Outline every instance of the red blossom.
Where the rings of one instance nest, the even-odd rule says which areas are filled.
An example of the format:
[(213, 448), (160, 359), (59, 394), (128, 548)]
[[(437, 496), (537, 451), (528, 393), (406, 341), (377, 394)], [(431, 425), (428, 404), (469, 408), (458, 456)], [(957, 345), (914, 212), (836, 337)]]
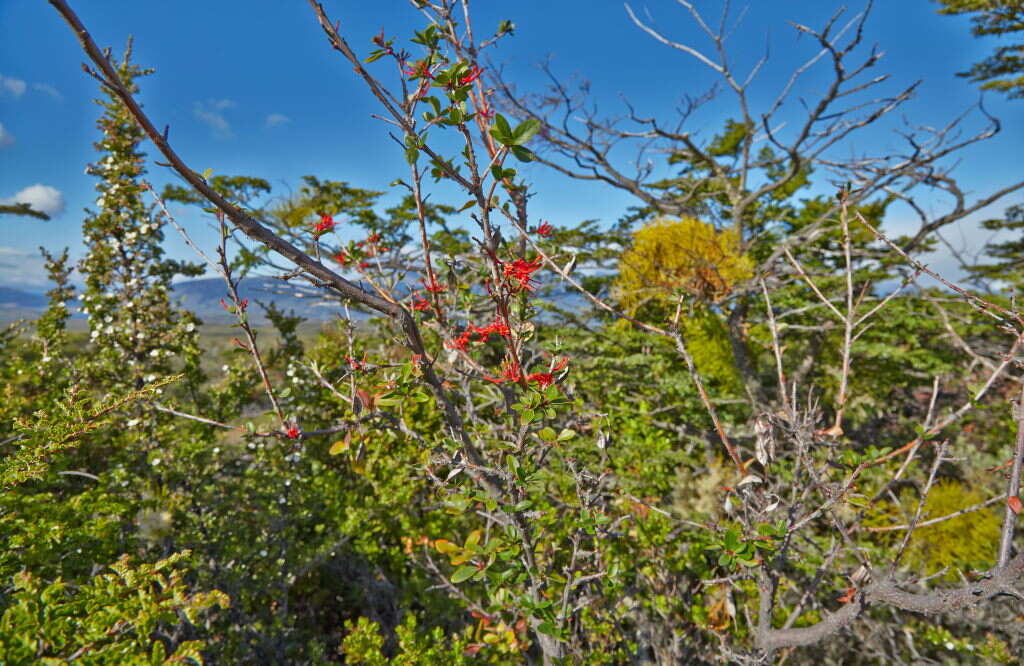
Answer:
[(230, 312), (232, 308), (227, 304), (223, 298), (219, 300), (222, 307), (222, 308)]
[(351, 369), (358, 372), (364, 372), (365, 368), (362, 362), (351, 357), (346, 354), (344, 357)]
[(502, 373), (497, 377), (484, 376), (484, 380), (497, 384), (507, 382), (511, 382), (515, 383), (521, 381), (522, 377), (521, 371), (518, 362), (513, 359), (508, 359), (502, 365)]
[(447, 343), (450, 348), (457, 349), (461, 351), (466, 351), (469, 343), (470, 343), (472, 331), (468, 329), (457, 338)]
[(369, 268), (371, 266), (370, 262), (366, 261), (361, 261), (358, 266), (361, 270), (365, 270)]
[(527, 381), (531, 382), (535, 382), (543, 389), (551, 385), (554, 381), (554, 374), (565, 368), (568, 362), (568, 357), (563, 357), (557, 364), (553, 363), (550, 368), (549, 372), (533, 373), (527, 377)]
[(478, 79), (482, 73), (484, 69), (474, 65), (467, 74), (459, 79), (459, 85), (464, 86), (469, 84)]
[(413, 304), (412, 306), (413, 310), (422, 311), (427, 311), (431, 309), (430, 303), (424, 298), (420, 296), (416, 293), (413, 299)]
[(348, 253), (344, 251), (340, 251), (332, 257), (334, 261), (344, 266), (348, 264), (350, 260)]
[(245, 312), (247, 308), (248, 304), (248, 299), (243, 299), (238, 305), (239, 310), (243, 312)]
[(533, 261), (527, 261), (523, 259), (516, 259), (514, 262), (504, 263), (503, 270), (504, 275), (510, 282), (519, 284), (512, 284), (514, 291), (531, 291), (535, 288), (534, 279), (532, 274), (542, 266), (542, 258), (538, 256)]
[(314, 235), (319, 236), (334, 229), (335, 223), (332, 216), (328, 214), (322, 214), (319, 221), (314, 224)]
[(484, 327), (477, 327), (470, 324), (469, 329), (479, 335), (479, 342), (485, 342), (492, 333), (508, 338), (512, 335), (506, 322), (501, 317), (497, 317), (494, 322)]
[(289, 427), (286, 431), (286, 436), (290, 439), (297, 439), (300, 435), (300, 430), (294, 425)]
[(550, 237), (554, 230), (554, 228), (549, 222), (545, 221), (542, 224), (534, 229), (534, 233), (539, 236), (546, 238)]
[(433, 79), (433, 75), (426, 60), (420, 60), (416, 65), (405, 70), (405, 74), (412, 79), (416, 78)]
[(424, 288), (428, 291), (433, 292), (442, 292), (446, 291), (446, 285), (442, 285), (436, 282), (436, 279), (432, 277), (430, 282), (428, 283), (425, 278), (421, 278), (421, 282), (424, 284)]

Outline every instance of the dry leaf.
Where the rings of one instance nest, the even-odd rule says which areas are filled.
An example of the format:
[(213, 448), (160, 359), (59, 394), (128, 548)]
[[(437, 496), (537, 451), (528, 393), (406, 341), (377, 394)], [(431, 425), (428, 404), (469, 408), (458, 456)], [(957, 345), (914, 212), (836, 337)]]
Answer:
[(347, 432), (344, 439), (333, 443), (329, 450), (329, 455), (334, 456), (349, 450), (351, 441), (351, 432)]
[(1022, 509), (1022, 502), (1018, 496), (1010, 496), (1007, 500), (1007, 504), (1012, 511), (1016, 514), (1020, 513)]

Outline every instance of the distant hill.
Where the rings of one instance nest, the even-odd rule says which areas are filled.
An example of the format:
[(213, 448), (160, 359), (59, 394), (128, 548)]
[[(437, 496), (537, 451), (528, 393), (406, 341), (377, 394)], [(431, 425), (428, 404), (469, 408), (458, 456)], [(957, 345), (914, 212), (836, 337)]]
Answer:
[(23, 310), (44, 309), (47, 304), (47, 297), (41, 292), (30, 292), (12, 288), (0, 286), (0, 310)]
[[(273, 303), (287, 314), (291, 312), (313, 321), (328, 321), (343, 313), (338, 304), (322, 302), (316, 290), (265, 276), (254, 276), (242, 280), (239, 289), (240, 297), (250, 301), (249, 313), (251, 321), (262, 324), (267, 320), (260, 305)], [(173, 285), (172, 298), (180, 302), (181, 306), (193, 312), (206, 323), (213, 324), (231, 323), (236, 319), (221, 306), (220, 301), (227, 298), (226, 285), (221, 278), (205, 278), (180, 282)], [(35, 319), (46, 309), (47, 299), (43, 290), (31, 290), (0, 286), (0, 322), (21, 319)], [(585, 298), (562, 287), (547, 297), (556, 307), (572, 312), (587, 311), (588, 305)], [(75, 299), (68, 303), (74, 319), (84, 319), (85, 315), (80, 313), (81, 302)], [(354, 309), (350, 312), (355, 319), (362, 320), (368, 317)]]
[[(338, 308), (332, 304), (323, 303), (312, 289), (306, 289), (297, 285), (292, 285), (270, 277), (254, 276), (243, 280), (239, 287), (239, 296), (250, 301), (250, 317), (257, 321), (263, 321), (265, 317), (259, 303), (268, 304), (273, 303), (286, 313), (293, 311), (307, 319), (326, 320), (334, 318)], [(181, 300), (182, 306), (192, 311), (206, 322), (212, 323), (232, 321), (235, 317), (224, 310), (219, 301), (228, 297), (226, 287), (222, 278), (206, 278), (173, 284), (173, 297)]]
[[(287, 313), (293, 311), (307, 319), (316, 320), (328, 320), (334, 318), (339, 309), (335, 306), (321, 302), (315, 292), (268, 277), (256, 276), (242, 280), (239, 289), (240, 297), (250, 301), (250, 319), (261, 324), (267, 320), (259, 304), (273, 304)], [(172, 297), (207, 323), (228, 323), (234, 320), (234, 316), (223, 309), (219, 300), (228, 298), (225, 284), (221, 278), (206, 278), (173, 284)], [(35, 319), (45, 310), (48, 301), (44, 291), (0, 286), (0, 320)], [(76, 319), (85, 317), (79, 311), (81, 303), (75, 298), (68, 305)], [(353, 317), (365, 318), (354, 311)]]

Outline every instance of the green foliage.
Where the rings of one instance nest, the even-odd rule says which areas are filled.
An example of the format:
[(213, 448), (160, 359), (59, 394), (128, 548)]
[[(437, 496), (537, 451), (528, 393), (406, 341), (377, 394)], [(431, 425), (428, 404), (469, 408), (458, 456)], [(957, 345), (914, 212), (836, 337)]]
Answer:
[(229, 607), (228, 597), (220, 592), (190, 594), (183, 578), (181, 564), (189, 553), (178, 553), (152, 564), (133, 564), (127, 554), (109, 567), (113, 572), (98, 575), (85, 584), (73, 585), (59, 579), (49, 583), (40, 580), (25, 570), (15, 575), (11, 599), (0, 620), (0, 662), (7, 664), (40, 664), (53, 665), (74, 662), (86, 664), (202, 664), (203, 641), (175, 638), (166, 631), (180, 622), (179, 615), (193, 626), (204, 622), (209, 610), (216, 606), (222, 609)]
[[(446, 664), (461, 666), (472, 661), (467, 656), (468, 640), (463, 636), (446, 637), (440, 627), (428, 632), (417, 631), (417, 623), (414, 615), (408, 615), (406, 619), (396, 630), (398, 648), (393, 657), (384, 656), (384, 638), (377, 623), (360, 616), (356, 622), (347, 621), (345, 627), (348, 632), (340, 648), (348, 663), (359, 664), (366, 666), (427, 666), (435, 664)], [(471, 663), (500, 663), (489, 659), (476, 658)]]
[(68, 390), (65, 400), (53, 402), (49, 409), (37, 411), (31, 419), (21, 419), (15, 422), (15, 438), (12, 443), (15, 450), (0, 460), (0, 486), (6, 489), (29, 480), (40, 478), (46, 471), (49, 459), (58, 453), (76, 445), (83, 437), (108, 424), (118, 411), (127, 405), (151, 400), (160, 388), (180, 379), (181, 375), (158, 380), (136, 391), (120, 396), (108, 395), (100, 405), (93, 405), (90, 397), (73, 387)]
[[(940, 14), (970, 14), (973, 25), (972, 33), (976, 36), (994, 35), (998, 36), (1015, 35), (1024, 32), (1024, 8), (1018, 0), (936, 0), (943, 5)], [(1024, 43), (1012, 43), (997, 47), (992, 55), (972, 66), (969, 71), (959, 74), (982, 84), (982, 88), (1004, 92), (1011, 98), (1024, 98)]]
[[(969, 571), (983, 571), (991, 566), (994, 555), (993, 544), (998, 542), (1001, 521), (996, 509), (986, 508), (934, 524), (916, 528), (905, 556), (907, 565), (918, 571), (925, 571), (930, 574), (945, 570), (946, 580), (959, 580), (962, 573)], [(929, 493), (922, 512), (922, 520), (944, 517), (987, 500), (984, 493), (953, 480), (941, 480), (934, 485)], [(885, 501), (878, 506), (880, 525), (905, 523), (916, 509), (916, 501), (905, 501), (899, 508)]]

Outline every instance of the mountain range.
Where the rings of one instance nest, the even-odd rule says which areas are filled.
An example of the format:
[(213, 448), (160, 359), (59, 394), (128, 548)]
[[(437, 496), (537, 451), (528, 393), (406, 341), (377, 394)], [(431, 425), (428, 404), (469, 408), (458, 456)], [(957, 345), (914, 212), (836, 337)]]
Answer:
[[(243, 279), (239, 285), (239, 296), (250, 301), (250, 319), (259, 323), (267, 321), (264, 312), (260, 305), (273, 303), (286, 313), (290, 311), (312, 320), (331, 320), (339, 310), (335, 304), (322, 302), (312, 290), (306, 290), (270, 277), (254, 276)], [(204, 278), (172, 284), (172, 298), (183, 307), (192, 311), (206, 323), (216, 324), (234, 322), (234, 316), (223, 308), (220, 300), (228, 298), (224, 281), (219, 278)], [(0, 286), (0, 320), (35, 319), (46, 309), (48, 300), (44, 291)], [(76, 319), (85, 317), (80, 311), (81, 303), (77, 298), (67, 304)], [(353, 317), (363, 318), (353, 311)]]

